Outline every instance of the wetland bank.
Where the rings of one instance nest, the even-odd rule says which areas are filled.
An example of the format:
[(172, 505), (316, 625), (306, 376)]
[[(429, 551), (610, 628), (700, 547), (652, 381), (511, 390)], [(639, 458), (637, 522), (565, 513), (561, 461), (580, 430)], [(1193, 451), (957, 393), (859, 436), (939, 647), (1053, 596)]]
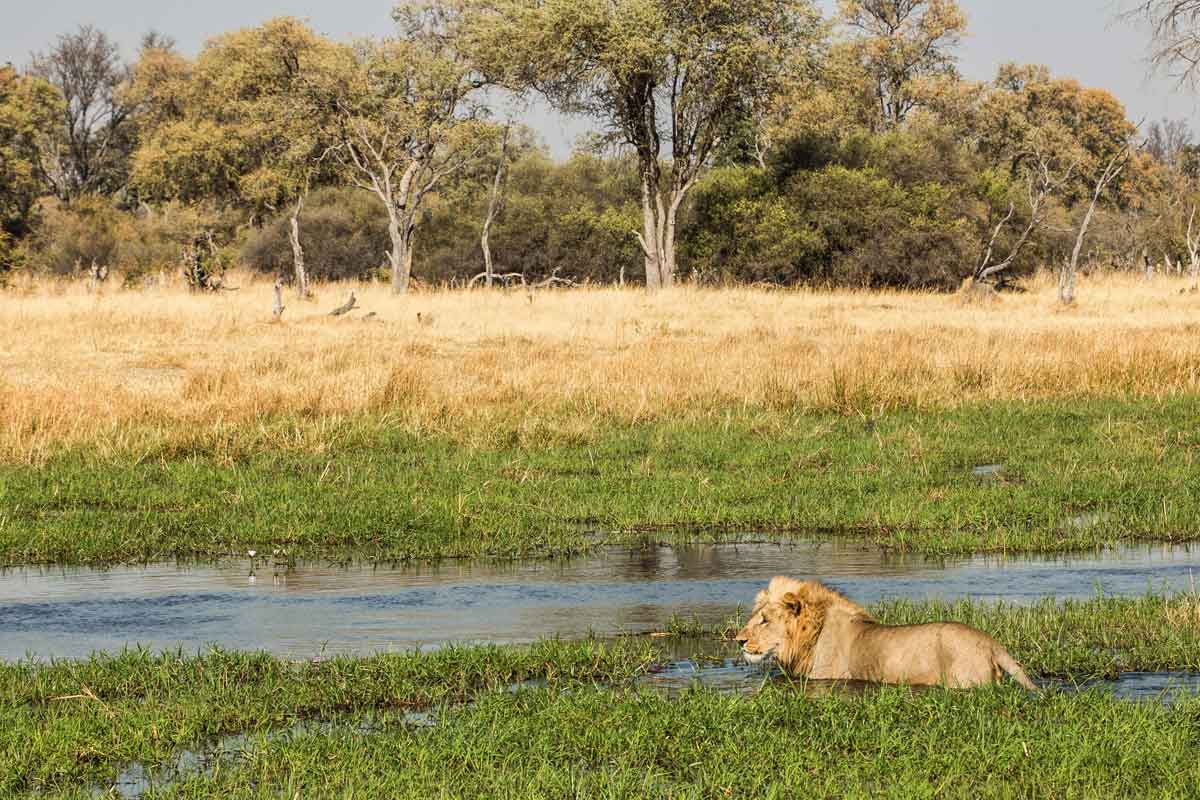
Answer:
[[(238, 733), (240, 752), (201, 772), (150, 785), (145, 796), (766, 796), (774, 786), (811, 787), (811, 794), (1189, 796), (1198, 782), (1197, 698), (1179, 691), (1166, 703), (1134, 703), (1111, 693), (1123, 681), (1161, 688), (1200, 670), (1200, 605), (1190, 575), (1200, 534), (1200, 347), (1193, 298), (1113, 277), (1089, 285), (1089, 302), (1052, 314), (1052, 286), (976, 306), (928, 294), (680, 289), (674, 298), (606, 289), (558, 293), (428, 292), (397, 299), (364, 285), (359, 297), (383, 322), (299, 314), (283, 325), (264, 321), (271, 288), (248, 281), (237, 294), (199, 298), (174, 289), (89, 294), (71, 284), (1, 293), (0, 634), (0, 794), (78, 798), (113, 785), (130, 764), (164, 772), (185, 752)], [(1008, 685), (971, 693), (895, 689), (815, 697), (771, 681), (748, 695), (680, 677), (683, 662), (723, 670), (730, 618), (775, 571), (822, 573), (889, 623), (953, 618), (989, 631), (1052, 690), (1036, 698)], [(438, 724), (418, 729), (402, 721), (406, 712), (432, 713)], [(680, 679), (667, 694), (643, 682)]]

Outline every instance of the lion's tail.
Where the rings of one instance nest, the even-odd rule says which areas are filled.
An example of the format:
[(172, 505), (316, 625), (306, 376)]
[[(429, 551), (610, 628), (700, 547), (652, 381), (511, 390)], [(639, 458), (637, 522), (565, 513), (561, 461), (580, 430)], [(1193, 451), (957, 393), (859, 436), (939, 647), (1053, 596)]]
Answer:
[(1004, 647), (997, 644), (993, 653), (993, 658), (996, 664), (1008, 674), (1019, 684), (1026, 689), (1033, 692), (1040, 692), (1039, 688), (1027, 676), (1022, 667), (1007, 651)]

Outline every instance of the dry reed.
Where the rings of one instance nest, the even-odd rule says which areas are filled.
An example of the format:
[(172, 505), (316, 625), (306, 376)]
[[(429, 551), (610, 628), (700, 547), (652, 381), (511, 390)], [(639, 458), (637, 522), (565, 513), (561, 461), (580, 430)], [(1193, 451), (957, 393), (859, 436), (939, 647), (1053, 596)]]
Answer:
[(110, 286), (93, 295), (83, 284), (32, 282), (0, 293), (0, 460), (36, 463), (64, 445), (126, 452), (229, 435), (260, 437), (272, 447), (324, 447), (341, 421), (354, 416), (466, 436), (499, 428), (526, 433), (541, 427), (582, 432), (599, 423), (714, 417), (742, 409), (828, 409), (868, 415), (903, 407), (949, 407), (972, 402), (1109, 397), (1164, 398), (1200, 390), (1200, 295), (1184, 291), (1184, 281), (1113, 276), (1082, 281), (1076, 307), (1059, 309), (1050, 282), (1037, 282), (1029, 293), (967, 303), (955, 296), (891, 292), (684, 288), (651, 296), (637, 289), (596, 288), (573, 291), (434, 291), (393, 298), (384, 286), (355, 286), (360, 308), (343, 318), (326, 316), (351, 287), (327, 286), (313, 304), (290, 298), (282, 323), (272, 324), (270, 283), (242, 279), (239, 292), (195, 296), (175, 285), (125, 292)]

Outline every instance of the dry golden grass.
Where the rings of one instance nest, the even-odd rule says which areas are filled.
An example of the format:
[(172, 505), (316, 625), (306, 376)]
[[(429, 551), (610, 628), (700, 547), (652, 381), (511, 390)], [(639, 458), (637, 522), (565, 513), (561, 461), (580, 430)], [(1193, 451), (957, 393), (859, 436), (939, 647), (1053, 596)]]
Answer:
[(652, 296), (633, 288), (552, 292), (438, 291), (393, 298), (384, 286), (357, 286), (360, 309), (335, 319), (324, 313), (342, 302), (348, 287), (323, 287), (316, 303), (288, 299), (283, 323), (272, 323), (270, 285), (243, 278), (240, 291), (197, 297), (176, 286), (129, 291), (109, 287), (93, 295), (81, 284), (37, 283), (0, 291), (0, 460), (34, 462), (65, 444), (126, 451), (235, 434), (271, 436), (273, 446), (320, 447), (341, 420), (370, 410), (387, 424), (476, 433), (500, 427), (520, 433), (542, 425), (583, 431), (598, 420), (631, 421), (723, 414), (742, 407), (836, 409), (867, 414), (898, 407), (952, 406), (975, 401), (1171, 396), (1200, 390), (1200, 298), (1179, 281), (1108, 277), (1081, 281), (1077, 306), (1060, 309), (1048, 280), (1027, 293), (965, 303), (959, 297), (929, 294), (685, 288)]

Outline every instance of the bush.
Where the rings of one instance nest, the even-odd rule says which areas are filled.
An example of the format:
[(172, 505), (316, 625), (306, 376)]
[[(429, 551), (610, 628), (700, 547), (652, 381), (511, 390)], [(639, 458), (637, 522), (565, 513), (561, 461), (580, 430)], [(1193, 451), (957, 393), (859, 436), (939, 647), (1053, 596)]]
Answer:
[(42, 223), (35, 237), (29, 264), (33, 269), (62, 276), (89, 270), (93, 264), (110, 268), (118, 266), (118, 253), (123, 215), (107, 200), (97, 197), (82, 197), (69, 204), (62, 204), (52, 201), (45, 203)]
[(214, 215), (201, 207), (170, 204), (155, 210), (144, 208), (134, 213), (119, 211), (107, 198), (83, 197), (69, 204), (47, 201), (43, 210), (42, 221), (31, 241), (27, 263), (33, 270), (64, 276), (87, 272), (93, 264), (122, 272), (127, 285), (135, 283), (148, 274), (179, 269), (184, 248), (202, 231), (212, 231), (218, 242), (228, 240), (233, 218)]
[[(310, 279), (326, 281), (365, 278), (377, 272), (390, 247), (386, 215), (377, 198), (357, 189), (321, 189), (310, 194), (300, 218), (300, 239), (305, 255), (305, 265)], [(290, 241), (290, 212), (277, 214), (263, 226), (247, 235), (240, 249), (240, 258), (244, 265), (261, 273), (291, 275), (293, 268), (293, 256)]]

